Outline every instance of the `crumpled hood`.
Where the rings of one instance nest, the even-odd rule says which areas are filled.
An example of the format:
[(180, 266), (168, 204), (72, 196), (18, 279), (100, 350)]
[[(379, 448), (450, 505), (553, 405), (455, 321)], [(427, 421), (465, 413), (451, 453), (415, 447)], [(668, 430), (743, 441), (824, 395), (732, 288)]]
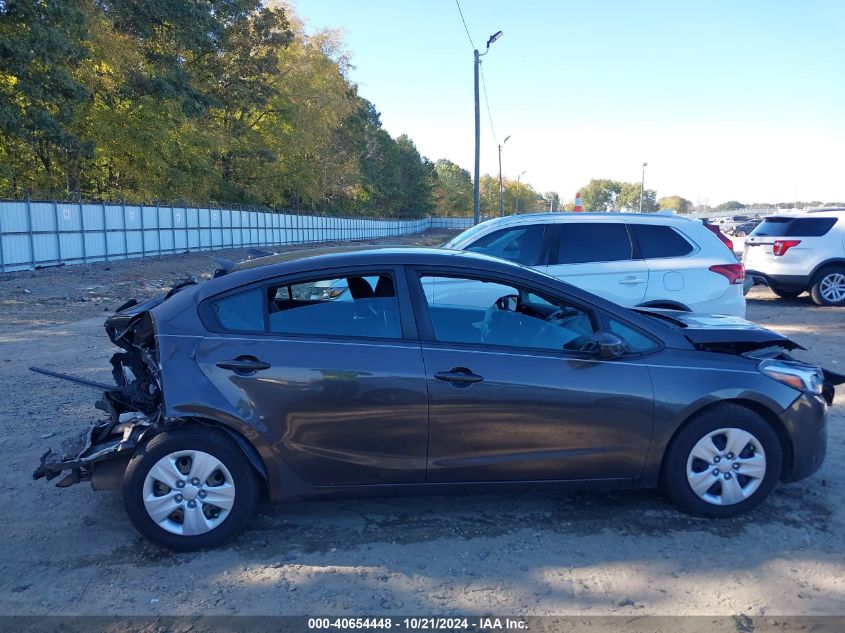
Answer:
[(749, 351), (766, 347), (779, 347), (787, 350), (804, 349), (801, 345), (776, 332), (744, 319), (735, 316), (702, 314), (681, 311), (652, 308), (634, 308), (637, 312), (655, 317), (675, 325), (686, 338), (698, 348), (709, 351), (716, 351), (740, 354)]

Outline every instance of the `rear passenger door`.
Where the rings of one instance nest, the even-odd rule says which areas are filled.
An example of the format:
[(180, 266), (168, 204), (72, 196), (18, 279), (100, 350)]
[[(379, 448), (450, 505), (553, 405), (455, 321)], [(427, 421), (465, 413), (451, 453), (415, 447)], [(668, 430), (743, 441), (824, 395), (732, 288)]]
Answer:
[(209, 298), (200, 305), (200, 314), (208, 332), (196, 348), (196, 362), (226, 404), (208, 404), (246, 422), (299, 478), (313, 485), (411, 483), (424, 481), (428, 438), (428, 409), (426, 379), (421, 352), (401, 268), (383, 270), (349, 269), (271, 280)]
[(625, 224), (620, 222), (565, 222), (554, 225), (554, 233), (550, 234), (549, 265), (543, 268), (544, 272), (615, 303), (628, 307), (636, 305), (644, 299), (648, 280), (648, 271), (644, 261), (637, 257), (633, 243)]
[(632, 233), (639, 252), (648, 270), (648, 285), (646, 292), (646, 300), (673, 299), (685, 305), (718, 299), (726, 292), (727, 284), (720, 283), (714, 285), (714, 274), (708, 268), (710, 264), (724, 263), (723, 260), (708, 262), (693, 256), (699, 247), (678, 230), (670, 226), (654, 224), (629, 224)]

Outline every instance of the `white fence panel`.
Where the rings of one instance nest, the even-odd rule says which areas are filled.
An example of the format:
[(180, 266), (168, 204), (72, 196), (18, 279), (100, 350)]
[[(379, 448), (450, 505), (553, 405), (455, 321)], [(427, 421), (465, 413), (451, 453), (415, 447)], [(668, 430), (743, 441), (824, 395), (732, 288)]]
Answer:
[(245, 247), (264, 247), (376, 239), (422, 232), (431, 228), (463, 229), (472, 226), (472, 218), (434, 218), (403, 220), (318, 216), (295, 213), (185, 207), (41, 201), (0, 201), (0, 272), (23, 270), (46, 266), (116, 260), (190, 251)]

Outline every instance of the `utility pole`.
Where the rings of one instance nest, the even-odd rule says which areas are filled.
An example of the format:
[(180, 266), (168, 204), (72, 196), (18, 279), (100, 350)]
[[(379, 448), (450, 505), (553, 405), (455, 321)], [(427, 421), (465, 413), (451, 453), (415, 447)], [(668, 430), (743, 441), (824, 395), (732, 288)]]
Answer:
[(643, 162), (642, 167), (641, 193), (639, 203), (639, 212), (642, 213), (643, 200), (644, 192), (644, 183), (645, 169), (647, 165), (647, 162)]
[(520, 182), (521, 178), (528, 170), (524, 170), (518, 175), (517, 182), (516, 208), (515, 214), (519, 215), (519, 208), (520, 196), (519, 198), (520, 190)]
[(510, 137), (510, 135), (508, 135), (501, 144), (498, 145), (499, 174), (499, 205), (500, 217), (504, 217), (504, 201), (503, 190), (502, 163), (501, 157), (502, 155), (502, 147), (507, 141)]
[(474, 224), (478, 224), (480, 220), (480, 113), (479, 90), (479, 75), (480, 57), (487, 54), (491, 45), (503, 35), (502, 31), (499, 31), (489, 37), (486, 46), (485, 52), (481, 53), (476, 49), (474, 49), (474, 103), (475, 125), (475, 151), (474, 174), (474, 190), (473, 194), (474, 212)]

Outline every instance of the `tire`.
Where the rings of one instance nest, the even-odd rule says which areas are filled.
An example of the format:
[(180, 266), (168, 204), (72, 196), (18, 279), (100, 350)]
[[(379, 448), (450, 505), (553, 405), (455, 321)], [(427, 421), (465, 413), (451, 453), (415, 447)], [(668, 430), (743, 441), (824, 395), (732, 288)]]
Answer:
[(770, 287), (771, 291), (780, 298), (790, 300), (795, 300), (804, 292), (802, 291), (787, 290), (774, 287)]
[(810, 292), (813, 302), (820, 306), (841, 306), (845, 305), (845, 267), (839, 266), (831, 266), (819, 271), (814, 277), (811, 285)]
[[(150, 541), (172, 550), (185, 552), (217, 547), (237, 536), (246, 526), (256, 512), (260, 489), (256, 473), (243, 452), (226, 436), (212, 429), (184, 428), (158, 434), (140, 448), (130, 461), (124, 476), (123, 489), (124, 507), (134, 527)], [(199, 484), (191, 475), (206, 477)]]
[[(756, 413), (739, 405), (722, 405), (699, 414), (684, 426), (672, 441), (665, 456), (662, 477), (662, 487), (679, 508), (692, 515), (711, 518), (725, 518), (747, 512), (764, 501), (776, 486), (780, 476), (783, 459), (783, 449), (777, 435), (770, 425)], [(730, 453), (731, 444), (744, 447), (739, 453)], [(700, 455), (712, 455), (709, 462), (700, 459)], [(712, 474), (718, 470), (718, 477)]]

